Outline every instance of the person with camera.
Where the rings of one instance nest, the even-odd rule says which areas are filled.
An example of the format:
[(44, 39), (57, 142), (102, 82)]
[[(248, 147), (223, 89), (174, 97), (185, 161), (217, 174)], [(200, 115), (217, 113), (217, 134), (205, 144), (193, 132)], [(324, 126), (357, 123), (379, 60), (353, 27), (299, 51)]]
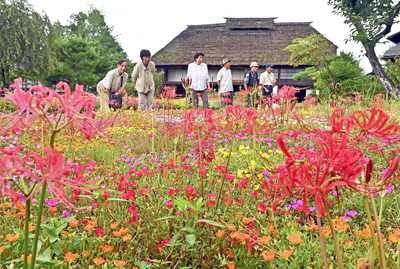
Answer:
[[(99, 95), (100, 103), (100, 113), (101, 113), (111, 107), (117, 108), (122, 106), (122, 95), (118, 93), (120, 89), (125, 87), (128, 79), (128, 74), (125, 72), (127, 68), (127, 60), (122, 59), (117, 62), (117, 68), (112, 70), (108, 72), (104, 79), (97, 84), (97, 91)], [(106, 99), (110, 100), (107, 103)]]

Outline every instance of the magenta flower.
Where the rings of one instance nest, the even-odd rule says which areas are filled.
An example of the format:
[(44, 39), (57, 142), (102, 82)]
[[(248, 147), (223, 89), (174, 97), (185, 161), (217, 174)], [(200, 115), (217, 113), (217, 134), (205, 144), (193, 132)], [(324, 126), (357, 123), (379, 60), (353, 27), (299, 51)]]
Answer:
[(172, 201), (167, 201), (166, 200), (165, 205), (167, 208), (172, 208), (174, 204)]

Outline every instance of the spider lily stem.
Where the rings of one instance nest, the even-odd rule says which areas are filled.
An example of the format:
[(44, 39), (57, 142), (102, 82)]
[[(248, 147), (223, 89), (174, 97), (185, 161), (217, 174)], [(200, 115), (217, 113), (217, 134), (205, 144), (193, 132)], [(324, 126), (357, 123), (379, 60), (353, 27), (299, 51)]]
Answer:
[(386, 269), (386, 263), (384, 250), (384, 246), (382, 240), (380, 226), (380, 220), (377, 214), (376, 206), (374, 198), (371, 198), (371, 202), (373, 214), (376, 222), (377, 238), (378, 236), (379, 248), (381, 257), (382, 267), (380, 268)]
[[(378, 258), (379, 266), (379, 268), (383, 268), (382, 266), (382, 262), (380, 253), (378, 247), (373, 224), (371, 216), (371, 214), (368, 201), (368, 197), (365, 197), (364, 195), (363, 200), (364, 198), (364, 203), (366, 210), (367, 215), (371, 231), (373, 242), (373, 244), (376, 254)], [(382, 248), (382, 245), (381, 246)]]
[(316, 215), (318, 228), (320, 241), (321, 246), (321, 250), (324, 262), (325, 269), (329, 269), (329, 265), (328, 263), (326, 251), (325, 244), (324, 242), (322, 229), (320, 217), (320, 212), (318, 206), (316, 206)]
[(330, 226), (334, 243), (335, 250), (337, 257), (337, 259), (339, 266), (340, 269), (344, 269), (345, 268), (343, 263), (342, 252), (341, 247), (340, 249), (339, 239), (338, 235), (336, 233), (331, 216), (330, 211), (329, 205), (324, 201), (324, 205), (328, 222)]

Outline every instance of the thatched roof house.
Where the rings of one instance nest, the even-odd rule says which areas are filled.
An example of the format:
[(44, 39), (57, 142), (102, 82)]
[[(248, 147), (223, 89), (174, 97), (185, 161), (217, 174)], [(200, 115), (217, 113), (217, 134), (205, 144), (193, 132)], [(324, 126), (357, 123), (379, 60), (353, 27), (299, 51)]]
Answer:
[[(182, 32), (151, 58), (157, 65), (157, 71), (165, 71), (165, 85), (180, 85), (180, 79), (186, 77), (187, 65), (193, 62), (193, 57), (196, 52), (203, 52), (205, 56), (204, 62), (208, 65), (210, 78), (214, 83), (215, 88), (217, 72), (221, 68), (220, 64), (222, 59), (227, 58), (231, 60), (231, 67), (235, 88), (243, 84), (245, 74), (249, 69), (250, 62), (256, 61), (262, 65), (269, 63), (274, 64), (274, 72), (278, 85), (293, 85), (301, 87), (308, 87), (314, 85), (312, 80), (299, 82), (292, 80), (294, 74), (304, 70), (305, 66), (294, 68), (288, 64), (290, 53), (282, 50), (287, 46), (291, 44), (293, 39), (305, 37), (312, 34), (320, 34), (317, 30), (311, 26), (309, 22), (275, 22), (275, 18), (226, 18), (226, 23), (199, 25), (190, 25)], [(327, 40), (332, 45), (332, 54), (336, 53), (337, 47), (331, 42)], [(264, 65), (259, 70), (260, 74), (265, 71)]]

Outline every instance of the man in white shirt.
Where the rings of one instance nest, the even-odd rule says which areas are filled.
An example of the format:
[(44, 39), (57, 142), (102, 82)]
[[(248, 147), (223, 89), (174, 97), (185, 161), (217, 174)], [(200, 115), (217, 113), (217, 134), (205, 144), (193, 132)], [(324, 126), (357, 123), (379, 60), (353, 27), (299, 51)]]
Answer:
[(274, 74), (272, 73), (273, 67), (274, 66), (270, 63), (269, 62), (266, 66), (266, 72), (262, 73), (260, 77), (260, 83), (263, 89), (263, 100), (265, 100), (267, 98), (271, 98), (272, 96), (273, 88), (276, 84), (276, 80)]
[(193, 98), (193, 103), (194, 107), (198, 107), (198, 97), (200, 96), (202, 100), (203, 104), (203, 108), (208, 108), (208, 98), (207, 91), (210, 87), (208, 71), (207, 65), (204, 62), (203, 64), (204, 54), (201, 52), (195, 54), (194, 58), (194, 62), (188, 65), (187, 79), (188, 78), (192, 79), (192, 84), (190, 88), (193, 92), (192, 96)]
[(100, 105), (100, 113), (108, 109), (109, 105), (106, 101), (106, 99), (109, 100), (111, 95), (116, 95), (117, 97), (118, 106), (122, 106), (122, 95), (119, 95), (118, 92), (120, 88), (124, 88), (127, 82), (128, 78), (128, 74), (125, 72), (127, 68), (127, 61), (124, 59), (120, 59), (117, 64), (117, 68), (112, 70), (108, 72), (104, 79), (97, 84), (97, 92), (99, 93)]
[(230, 60), (228, 59), (223, 59), (221, 63), (222, 67), (219, 71), (217, 75), (218, 91), (219, 96), (220, 94), (221, 102), (221, 107), (225, 107), (228, 104), (233, 105), (233, 88), (232, 77), (230, 67)]

